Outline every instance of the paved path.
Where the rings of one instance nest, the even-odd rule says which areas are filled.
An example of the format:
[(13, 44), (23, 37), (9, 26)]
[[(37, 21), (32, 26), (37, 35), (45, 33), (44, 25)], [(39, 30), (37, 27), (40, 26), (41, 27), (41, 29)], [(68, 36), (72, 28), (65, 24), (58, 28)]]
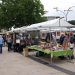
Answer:
[(23, 55), (16, 53), (12, 52), (8, 52), (6, 47), (4, 47), (3, 50), (3, 54), (0, 54), (0, 75), (75, 75), (75, 59), (70, 62), (66, 62), (60, 63), (62, 62), (59, 63), (54, 64), (56, 65), (45, 65), (33, 60), (30, 58), (24, 57)]

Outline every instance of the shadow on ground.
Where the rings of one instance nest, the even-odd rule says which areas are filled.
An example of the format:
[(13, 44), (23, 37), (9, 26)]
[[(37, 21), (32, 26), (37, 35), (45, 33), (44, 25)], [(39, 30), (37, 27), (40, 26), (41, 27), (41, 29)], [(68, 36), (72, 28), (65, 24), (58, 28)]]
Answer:
[(56, 64), (47, 62), (48, 61), (44, 61), (40, 59), (33, 56), (29, 56), (29, 58), (33, 60), (38, 62), (39, 63), (43, 64), (47, 66), (57, 70), (67, 74), (70, 75), (75, 75), (75, 72), (73, 72), (71, 71), (58, 66)]

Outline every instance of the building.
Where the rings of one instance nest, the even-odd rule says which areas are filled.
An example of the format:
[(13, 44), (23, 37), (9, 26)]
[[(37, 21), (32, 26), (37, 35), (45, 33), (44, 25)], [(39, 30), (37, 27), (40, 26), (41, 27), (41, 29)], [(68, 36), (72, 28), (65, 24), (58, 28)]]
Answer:
[[(49, 11), (45, 11), (45, 14), (43, 16), (47, 18), (47, 20), (51, 20), (56, 19), (62, 17), (63, 17), (63, 15), (57, 12), (52, 10), (51, 12)], [(62, 15), (62, 16), (61, 17), (61, 15)]]

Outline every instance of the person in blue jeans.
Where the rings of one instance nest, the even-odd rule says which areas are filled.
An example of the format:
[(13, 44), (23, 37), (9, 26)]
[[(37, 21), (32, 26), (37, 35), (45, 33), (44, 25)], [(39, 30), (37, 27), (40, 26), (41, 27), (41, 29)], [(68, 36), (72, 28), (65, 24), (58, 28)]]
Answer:
[(2, 35), (0, 35), (0, 53), (2, 53), (3, 41)]

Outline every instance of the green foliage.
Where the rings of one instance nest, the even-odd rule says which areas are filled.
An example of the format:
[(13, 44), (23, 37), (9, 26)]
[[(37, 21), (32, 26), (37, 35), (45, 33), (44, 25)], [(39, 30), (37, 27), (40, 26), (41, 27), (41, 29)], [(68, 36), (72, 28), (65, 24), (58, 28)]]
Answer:
[(13, 26), (14, 25), (17, 27), (25, 26), (31, 24), (41, 22), (46, 20), (47, 19), (41, 16), (44, 14), (44, 8), (40, 1), (41, 0), (2, 0), (2, 3), (0, 5), (0, 28), (9, 28)]
[(71, 20), (73, 21), (68, 21), (70, 24), (75, 25), (75, 20)]

